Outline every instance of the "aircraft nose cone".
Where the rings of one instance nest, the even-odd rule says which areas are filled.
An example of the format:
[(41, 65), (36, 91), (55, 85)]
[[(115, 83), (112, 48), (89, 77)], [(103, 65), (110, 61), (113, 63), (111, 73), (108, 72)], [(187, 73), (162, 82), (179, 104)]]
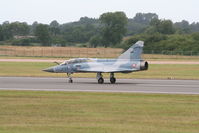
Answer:
[(43, 70), (43, 71), (48, 72), (54, 72), (54, 68), (52, 67), (44, 69)]

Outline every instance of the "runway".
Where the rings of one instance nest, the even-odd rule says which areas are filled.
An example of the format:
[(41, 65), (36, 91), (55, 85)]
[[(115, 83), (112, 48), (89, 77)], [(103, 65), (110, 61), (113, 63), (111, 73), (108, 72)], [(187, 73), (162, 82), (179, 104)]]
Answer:
[(74, 83), (67, 83), (67, 79), (65, 78), (49, 78), (29, 77), (0, 77), (0, 90), (22, 90), (43, 91), (66, 91), (87, 92), (108, 92), (129, 93), (150, 93), (171, 94), (199, 94), (199, 80), (167, 80), (145, 79), (117, 79), (117, 83), (115, 84), (111, 84), (109, 83), (109, 79), (105, 79), (105, 83), (103, 84), (98, 84), (96, 79), (94, 78), (74, 78)]

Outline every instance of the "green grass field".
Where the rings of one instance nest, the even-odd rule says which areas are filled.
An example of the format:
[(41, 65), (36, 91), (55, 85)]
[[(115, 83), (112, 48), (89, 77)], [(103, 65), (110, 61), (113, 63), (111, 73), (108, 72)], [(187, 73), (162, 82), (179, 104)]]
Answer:
[(136, 94), (114, 93), (89, 93), (67, 92), (42, 92), (20, 91), (0, 91), (0, 133), (198, 133), (199, 129), (199, 95), (169, 95), (147, 94)]
[[(148, 71), (138, 72), (127, 74), (116, 74), (117, 79), (118, 78), (151, 78), (170, 79), (199, 79), (199, 65), (185, 65), (179, 64), (175, 65), (171, 64), (170, 65), (164, 64), (159, 64), (161, 65), (155, 64), (151, 64)], [(0, 76), (27, 76), (38, 77), (66, 77), (66, 74), (62, 74), (52, 73), (43, 72), (42, 69), (55, 65), (54, 63), (50, 63), (30, 62), (0, 62)], [(83, 73), (85, 74), (73, 74), (73, 77), (96, 77), (96, 74), (88, 74)], [(104, 74), (105, 78), (110, 76), (108, 74)]]

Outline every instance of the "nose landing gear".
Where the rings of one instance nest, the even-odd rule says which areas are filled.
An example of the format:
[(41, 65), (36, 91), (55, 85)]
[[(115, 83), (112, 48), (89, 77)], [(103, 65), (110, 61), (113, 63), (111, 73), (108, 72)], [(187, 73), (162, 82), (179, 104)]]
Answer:
[(67, 76), (69, 80), (68, 81), (69, 83), (73, 83), (72, 76), (71, 78), (71, 73), (67, 73)]

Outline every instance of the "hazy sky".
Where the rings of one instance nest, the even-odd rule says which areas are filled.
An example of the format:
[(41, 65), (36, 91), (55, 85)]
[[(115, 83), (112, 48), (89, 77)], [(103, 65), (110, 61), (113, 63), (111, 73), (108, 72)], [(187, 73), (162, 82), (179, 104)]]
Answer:
[(0, 23), (5, 21), (9, 21), (13, 22), (14, 21), (27, 22), (31, 24), (36, 21), (43, 23), (49, 23), (53, 20), (57, 20), (60, 23), (64, 23), (79, 20), (80, 17), (89, 16), (87, 17), (98, 18), (102, 13), (109, 12), (120, 11), (124, 11), (129, 18), (133, 18), (137, 12), (148, 13), (148, 12), (157, 13), (159, 16), (159, 18), (171, 19), (174, 22), (183, 20), (187, 20), (190, 22), (199, 22), (199, 0), (0, 0)]

